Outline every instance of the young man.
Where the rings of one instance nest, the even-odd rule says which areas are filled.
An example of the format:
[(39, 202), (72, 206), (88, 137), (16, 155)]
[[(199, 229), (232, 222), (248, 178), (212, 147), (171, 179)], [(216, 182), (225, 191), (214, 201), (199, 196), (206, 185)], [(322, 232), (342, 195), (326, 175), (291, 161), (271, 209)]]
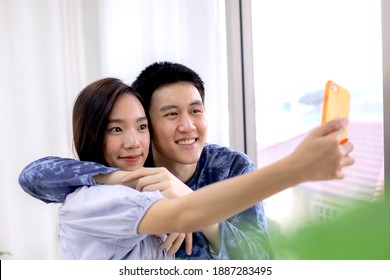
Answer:
[[(206, 144), (207, 130), (207, 121), (205, 115), (205, 94), (204, 83), (197, 73), (183, 65), (169, 62), (153, 63), (143, 70), (132, 85), (143, 96), (145, 109), (149, 116), (152, 139), (152, 153), (154, 166), (163, 166), (193, 190), (199, 189), (206, 185), (249, 172), (255, 169), (250, 159), (244, 154), (225, 147), (210, 144)], [(193, 236), (193, 251), (191, 256), (187, 256), (182, 249), (175, 254), (180, 258), (203, 259), (209, 258), (228, 259), (270, 259), (274, 258), (268, 234), (268, 227), (263, 207), (260, 203), (255, 206), (205, 232), (196, 232)]]

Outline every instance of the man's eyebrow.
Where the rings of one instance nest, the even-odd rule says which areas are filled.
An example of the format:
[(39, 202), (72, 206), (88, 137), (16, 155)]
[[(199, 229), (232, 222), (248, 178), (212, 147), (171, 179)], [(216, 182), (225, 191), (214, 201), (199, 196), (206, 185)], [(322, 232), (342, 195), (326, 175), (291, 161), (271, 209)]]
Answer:
[[(160, 108), (160, 111), (164, 112), (165, 111), (169, 111), (167, 110), (178, 108), (178, 106), (177, 105), (169, 104), (167, 105), (165, 105)], [(202, 105), (203, 107), (203, 102), (200, 100), (196, 100), (192, 101), (189, 105), (190, 106), (198, 105)]]
[(170, 105), (165, 105), (160, 108), (160, 111), (167, 111), (171, 109), (177, 108), (179, 106), (168, 104)]
[(190, 106), (196, 105), (200, 105), (203, 106), (203, 102), (200, 100), (193, 100), (195, 101), (191, 102)]

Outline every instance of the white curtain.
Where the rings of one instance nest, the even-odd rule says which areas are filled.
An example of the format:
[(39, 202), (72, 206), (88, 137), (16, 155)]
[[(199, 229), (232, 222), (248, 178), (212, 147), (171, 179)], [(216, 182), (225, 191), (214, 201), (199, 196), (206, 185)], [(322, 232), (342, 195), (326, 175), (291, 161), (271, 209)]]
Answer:
[(131, 82), (144, 67), (154, 61), (169, 60), (183, 63), (198, 72), (206, 83), (206, 104), (209, 122), (209, 142), (228, 145), (228, 125), (225, 34), (224, 1), (194, 0), (110, 0), (90, 1), (66, 0), (0, 0), (0, 123), (1, 127), (0, 148), (0, 252), (8, 252), (12, 255), (2, 255), (1, 259), (60, 259), (56, 241), (57, 205), (46, 204), (31, 197), (22, 191), (17, 181), (20, 171), (31, 161), (49, 155), (72, 157), (71, 116), (73, 101), (78, 92), (88, 83), (105, 76), (115, 76)]
[(70, 115), (73, 98), (85, 83), (83, 51), (81, 36), (80, 20), (81, 12), (78, 1), (60, 0), (0, 0), (0, 36), (1, 40), (0, 59), (0, 90), (1, 94), (0, 111), (2, 133), (0, 140), (1, 185), (0, 190), (0, 251), (11, 253), (2, 257), (13, 259), (53, 259), (59, 257), (56, 245), (56, 212), (58, 205), (48, 205), (31, 197), (22, 191), (18, 184), (17, 178), (23, 167), (35, 159), (48, 155), (72, 156), (70, 132)]
[(178, 62), (188, 66), (197, 72), (205, 82), (206, 94), (206, 106), (209, 124), (208, 142), (229, 146), (229, 124), (227, 86), (226, 34), (225, 17), (225, 6), (223, 0), (153, 0), (139, 1), (117, 0), (101, 0), (100, 5), (102, 62), (102, 76), (115, 75), (127, 81), (132, 82), (144, 67), (156, 61), (164, 60)]

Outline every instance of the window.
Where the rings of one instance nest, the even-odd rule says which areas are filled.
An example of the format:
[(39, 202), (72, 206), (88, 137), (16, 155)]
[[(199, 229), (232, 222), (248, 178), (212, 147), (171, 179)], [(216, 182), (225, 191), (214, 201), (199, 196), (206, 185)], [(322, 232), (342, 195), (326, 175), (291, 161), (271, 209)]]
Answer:
[(344, 180), (310, 183), (303, 184), (283, 192), (265, 201), (266, 212), (269, 218), (281, 224), (286, 228), (308, 220), (317, 211), (315, 205), (329, 205), (329, 209), (338, 209), (353, 200), (370, 201), (374, 199), (383, 178), (384, 159), (383, 140), (382, 40), (381, 17), (381, 1), (377, 0), (356, 1), (350, 0), (314, 1), (305, 0), (293, 1), (264, 1), (256, 0), (251, 2), (256, 126), (257, 158), (258, 167), (266, 165), (289, 153), (299, 142), (305, 132), (319, 124), (321, 120), (323, 91), (327, 80), (332, 80), (348, 89), (351, 94), (351, 108), (349, 122), (349, 137), (354, 145), (355, 165), (344, 170), (347, 176)]

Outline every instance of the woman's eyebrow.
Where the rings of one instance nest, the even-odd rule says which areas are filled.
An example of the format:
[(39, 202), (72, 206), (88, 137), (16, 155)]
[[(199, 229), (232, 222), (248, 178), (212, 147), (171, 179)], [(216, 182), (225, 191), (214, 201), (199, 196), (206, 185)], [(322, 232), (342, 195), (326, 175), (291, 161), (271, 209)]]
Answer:
[[(122, 119), (118, 118), (111, 118), (113, 119), (108, 119), (108, 124), (115, 123), (122, 123), (126, 122)], [(140, 122), (147, 121), (147, 117), (145, 116), (143, 116), (138, 118), (137, 117), (136, 122)]]
[(108, 119), (108, 124), (113, 123), (122, 123), (125, 121), (123, 119), (115, 118), (111, 119)]
[(137, 122), (143, 122), (148, 120), (146, 116), (141, 116), (143, 117), (139, 117), (137, 120)]

